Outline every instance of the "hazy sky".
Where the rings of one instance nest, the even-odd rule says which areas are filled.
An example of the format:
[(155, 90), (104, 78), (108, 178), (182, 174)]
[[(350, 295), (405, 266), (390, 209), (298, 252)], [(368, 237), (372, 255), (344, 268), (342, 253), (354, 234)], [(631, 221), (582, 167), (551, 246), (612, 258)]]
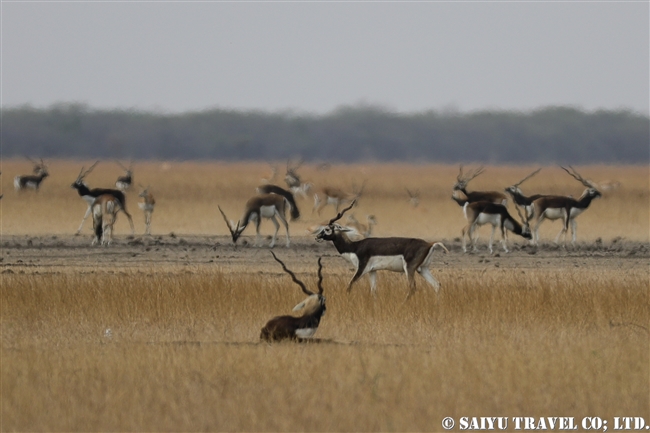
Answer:
[(255, 109), (326, 113), (341, 105), (374, 104), (405, 113), (433, 109), (529, 109), (550, 105), (571, 105), (589, 110), (627, 108), (648, 114), (650, 101), (650, 6), (647, 1), (629, 2), (273, 2), (110, 2), (18, 2), (2, 1), (2, 107), (30, 104), (39, 108), (58, 102), (81, 102), (96, 108), (130, 108), (174, 112), (212, 108)]

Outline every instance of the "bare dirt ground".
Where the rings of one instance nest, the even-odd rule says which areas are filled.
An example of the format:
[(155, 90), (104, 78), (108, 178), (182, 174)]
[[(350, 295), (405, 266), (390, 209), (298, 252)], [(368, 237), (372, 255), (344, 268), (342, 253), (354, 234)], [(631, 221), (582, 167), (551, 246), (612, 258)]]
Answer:
[[(151, 272), (157, 269), (170, 271), (169, 266), (179, 266), (177, 271), (215, 268), (222, 272), (266, 273), (270, 270), (282, 272), (274, 263), (269, 251), (267, 238), (262, 247), (253, 247), (254, 237), (244, 237), (235, 247), (227, 236), (183, 236), (172, 234), (146, 237), (117, 236), (109, 247), (90, 246), (90, 236), (55, 235), (47, 236), (2, 236), (0, 266), (2, 273), (27, 273), (105, 272), (110, 273)], [(437, 249), (432, 271), (445, 272), (472, 269), (484, 270), (495, 269), (543, 269), (565, 271), (574, 268), (592, 268), (604, 271), (624, 271), (628, 269), (648, 269), (650, 247), (647, 243), (620, 239), (604, 242), (580, 243), (575, 247), (546, 243), (537, 248), (518, 242), (509, 241), (510, 252), (505, 254), (495, 241), (495, 253), (490, 255), (487, 250), (487, 236), (482, 234), (479, 253), (463, 254), (460, 239), (442, 239), (451, 253), (445, 254)], [(274, 251), (298, 272), (312, 272), (318, 257), (340, 257), (330, 242), (317, 243), (312, 236), (293, 237), (290, 249), (284, 246), (284, 239), (280, 237)], [(343, 258), (328, 260), (328, 272), (352, 276), (352, 267)]]

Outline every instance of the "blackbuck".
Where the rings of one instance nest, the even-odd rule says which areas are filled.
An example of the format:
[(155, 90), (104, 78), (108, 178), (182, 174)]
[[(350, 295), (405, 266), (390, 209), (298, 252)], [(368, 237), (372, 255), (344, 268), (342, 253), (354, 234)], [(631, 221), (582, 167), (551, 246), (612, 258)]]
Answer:
[(293, 193), (280, 187), (276, 185), (270, 184), (261, 185), (255, 190), (259, 194), (275, 194), (280, 195), (286, 198), (290, 206), (290, 210), (291, 220), (295, 220), (300, 218), (300, 212), (294, 197)]
[(155, 199), (153, 195), (150, 191), (150, 187), (144, 188), (143, 189), (141, 185), (139, 195), (138, 193), (139, 200), (138, 204), (139, 208), (143, 210), (145, 218), (145, 235), (151, 235), (151, 220), (154, 209), (156, 203)]
[(377, 224), (377, 218), (373, 215), (368, 215), (366, 218), (367, 221), (366, 224), (359, 222), (353, 214), (349, 214), (346, 221), (345, 227), (351, 230), (346, 232), (347, 236), (352, 239), (352, 235), (359, 238), (366, 238), (371, 236), (372, 232), (373, 226)]
[(540, 198), (545, 196), (541, 194), (537, 194), (529, 196), (525, 196), (522, 191), (519, 187), (522, 183), (529, 179), (538, 173), (542, 169), (541, 167), (534, 171), (522, 179), (518, 182), (506, 188), (505, 190), (513, 199), (516, 205), (524, 207), (526, 214), (527, 218), (532, 217), (533, 211), (533, 207), (532, 205), (533, 201)]
[[(463, 206), (467, 202), (487, 201), (498, 204), (507, 205), (507, 198), (505, 194), (497, 191), (467, 191), (467, 186), (469, 182), (484, 172), (484, 168), (480, 167), (477, 169), (466, 174), (463, 174), (463, 168), (461, 164), (457, 181), (453, 187), (453, 193), (452, 197), (459, 205)], [(462, 193), (462, 197), (457, 196)]]
[(296, 164), (292, 164), (290, 160), (287, 161), (287, 167), (285, 177), (284, 179), (286, 183), (290, 190), (293, 194), (300, 195), (304, 198), (306, 198), (308, 193), (311, 188), (312, 184), (303, 182), (300, 176), (298, 175), (297, 170), (303, 163), (302, 157)]
[(478, 251), (474, 234), (475, 230), (479, 227), (486, 224), (490, 224), (492, 228), (488, 249), (491, 255), (493, 252), (493, 245), (494, 235), (497, 227), (499, 227), (501, 234), (501, 242), (505, 253), (509, 252), (507, 245), (507, 232), (510, 231), (527, 239), (531, 239), (531, 233), (528, 220), (524, 218), (517, 206), (517, 211), (522, 222), (517, 221), (508, 213), (507, 208), (503, 205), (485, 201), (479, 201), (481, 202), (465, 203), (463, 209), (467, 224), (462, 230), (462, 243), (463, 251), (467, 252), (465, 234), (469, 238), (473, 251)]
[(114, 196), (110, 194), (104, 194), (95, 198), (91, 206), (93, 218), (94, 240), (93, 238), (92, 245), (100, 243), (103, 246), (109, 246), (112, 240), (113, 227), (118, 213), (121, 208), (120, 201)]
[(14, 181), (14, 187), (16, 192), (22, 191), (28, 189), (32, 189), (38, 191), (42, 182), (45, 178), (49, 176), (49, 173), (45, 164), (41, 158), (40, 163), (35, 162), (31, 158), (27, 158), (34, 164), (33, 170), (33, 174), (29, 175), (19, 175), (15, 176)]
[(603, 196), (595, 187), (593, 183), (581, 177), (573, 167), (569, 166), (570, 171), (564, 167), (560, 167), (574, 178), (582, 183), (586, 188), (580, 198), (576, 199), (566, 196), (544, 196), (533, 201), (533, 215), (532, 220), (536, 223), (533, 232), (533, 242), (536, 246), (539, 241), (539, 228), (541, 224), (545, 219), (552, 220), (561, 219), (563, 223), (563, 227), (556, 237), (554, 242), (558, 243), (560, 236), (564, 234), (564, 244), (566, 244), (566, 234), (570, 225), (572, 236), (572, 245), (575, 245), (577, 236), (577, 225), (576, 218), (586, 210), (594, 199)]
[(406, 191), (409, 197), (409, 201), (410, 205), (414, 208), (418, 207), (420, 203), (420, 190), (418, 189), (414, 191), (412, 191), (407, 188), (406, 187)]
[(300, 317), (288, 315), (275, 317), (268, 321), (261, 331), (260, 338), (262, 341), (273, 342), (287, 339), (298, 341), (303, 341), (312, 337), (315, 333), (326, 310), (326, 300), (323, 294), (322, 258), (318, 258), (318, 294), (308, 290), (303, 282), (297, 279), (294, 273), (286, 267), (284, 263), (271, 252), (275, 260), (282, 266), (283, 270), (291, 276), (293, 282), (296, 283), (307, 296), (307, 298), (294, 307), (293, 311), (303, 313)]
[(289, 206), (289, 202), (284, 196), (275, 194), (263, 194), (250, 198), (246, 203), (243, 215), (236, 224), (228, 219), (222, 209), (218, 207), (228, 227), (235, 245), (242, 233), (251, 222), (254, 222), (256, 226), (256, 238), (255, 245), (259, 245), (260, 235), (260, 224), (263, 217), (271, 220), (275, 226), (275, 231), (272, 240), (270, 244), (270, 248), (274, 248), (280, 225), (278, 222), (278, 218), (285, 227), (286, 233), (286, 247), (290, 247), (289, 226), (285, 216), (286, 212), (286, 207)]
[(133, 183), (133, 161), (131, 161), (128, 168), (123, 165), (120, 161), (116, 161), (119, 166), (123, 169), (125, 173), (123, 176), (119, 176), (115, 184), (116, 188), (121, 191), (125, 191), (130, 189)]
[(421, 239), (396, 237), (384, 238), (368, 238), (357, 241), (351, 241), (346, 235), (347, 229), (336, 223), (355, 203), (353, 203), (342, 211), (317, 233), (316, 241), (331, 241), (340, 254), (356, 267), (356, 271), (346, 288), (349, 293), (353, 284), (363, 275), (368, 274), (372, 293), (376, 297), (376, 271), (383, 270), (405, 273), (409, 284), (408, 299), (414, 294), (416, 287), (414, 275), (418, 272), (438, 293), (440, 286), (438, 280), (433, 276), (428, 268), (433, 258), (434, 248), (439, 247), (448, 253), (447, 249), (441, 242), (428, 242)]
[(365, 184), (365, 181), (359, 189), (354, 184), (352, 188), (353, 193), (348, 193), (339, 188), (327, 186), (316, 189), (314, 193), (314, 205), (312, 212), (316, 211), (319, 216), (324, 207), (328, 205), (332, 205), (335, 207), (335, 211), (338, 213), (341, 206), (347, 204), (357, 201), (362, 195)]
[(131, 234), (134, 235), (134, 225), (131, 216), (126, 209), (126, 202), (124, 193), (122, 191), (114, 189), (96, 188), (90, 189), (84, 181), (85, 176), (89, 174), (100, 161), (96, 161), (89, 169), (84, 171), (84, 166), (81, 170), (80, 173), (75, 181), (71, 186), (72, 188), (76, 189), (79, 195), (87, 204), (88, 208), (76, 233), (77, 235), (81, 232), (84, 222), (92, 212), (91, 208), (96, 198), (102, 195), (108, 194), (113, 196), (120, 202), (120, 209), (128, 218), (131, 229)]

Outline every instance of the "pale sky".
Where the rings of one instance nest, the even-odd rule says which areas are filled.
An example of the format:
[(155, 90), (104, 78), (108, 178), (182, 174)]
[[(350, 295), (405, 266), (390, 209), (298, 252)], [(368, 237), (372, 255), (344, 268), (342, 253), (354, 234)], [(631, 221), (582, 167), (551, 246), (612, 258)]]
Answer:
[(214, 108), (275, 111), (286, 110), (324, 114), (342, 105), (372, 104), (399, 112), (451, 109), (463, 112), (484, 109), (528, 110), (550, 105), (568, 105), (587, 110), (626, 108), (648, 115), (650, 100), (650, 5), (648, 1), (584, 2), (569, 1), (539, 2), (508, 1), (496, 2), (309, 2), (113, 1), (23, 2), (2, 1), (1, 106), (13, 107), (25, 104), (43, 108), (55, 103), (80, 102), (95, 108), (139, 109), (173, 113)]

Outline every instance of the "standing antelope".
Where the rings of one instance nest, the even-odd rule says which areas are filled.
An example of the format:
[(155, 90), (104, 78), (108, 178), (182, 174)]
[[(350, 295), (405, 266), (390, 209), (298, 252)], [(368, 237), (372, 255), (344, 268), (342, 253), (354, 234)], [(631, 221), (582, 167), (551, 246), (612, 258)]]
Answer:
[(280, 195), (286, 198), (289, 203), (290, 207), (290, 213), (292, 221), (300, 218), (300, 212), (299, 210), (293, 194), (291, 192), (284, 189), (276, 185), (268, 184), (264, 185), (261, 185), (255, 189), (258, 194), (273, 194)]
[(557, 244), (561, 235), (564, 235), (564, 242), (566, 245), (566, 234), (570, 224), (572, 236), (572, 245), (575, 245), (577, 236), (577, 225), (576, 218), (589, 207), (593, 199), (603, 196), (594, 186), (594, 184), (581, 177), (573, 167), (569, 166), (571, 171), (561, 166), (566, 172), (587, 187), (579, 199), (565, 196), (543, 196), (533, 201), (533, 218), (536, 223), (533, 233), (533, 242), (536, 246), (539, 241), (539, 228), (542, 222), (546, 219), (551, 220), (562, 219), (563, 223), (563, 227), (554, 240)]
[(289, 227), (285, 215), (286, 206), (290, 204), (287, 199), (283, 196), (275, 194), (263, 194), (251, 198), (246, 202), (244, 213), (240, 220), (235, 225), (233, 221), (229, 221), (222, 209), (218, 207), (228, 227), (234, 244), (238, 239), (251, 221), (254, 221), (256, 225), (256, 238), (255, 245), (259, 245), (260, 233), (259, 229), (262, 218), (266, 218), (271, 220), (275, 226), (275, 231), (272, 240), (270, 244), (270, 248), (274, 248), (280, 225), (277, 220), (279, 219), (285, 227), (286, 233), (286, 247), (290, 247)]
[(318, 259), (318, 293), (311, 292), (306, 288), (305, 284), (296, 278), (295, 274), (286, 267), (284, 263), (271, 252), (275, 260), (280, 263), (284, 271), (290, 275), (294, 284), (295, 282), (308, 297), (293, 308), (293, 311), (302, 311), (302, 315), (298, 317), (288, 315), (275, 317), (267, 322), (267, 324), (261, 329), (260, 339), (264, 341), (271, 342), (287, 339), (301, 341), (312, 337), (315, 333), (320, 323), (321, 317), (325, 314), (326, 306), (322, 283), (323, 279), (321, 258)]
[(117, 217), (117, 214), (121, 208), (120, 201), (114, 196), (110, 194), (104, 194), (95, 198), (95, 199), (91, 206), (92, 210), (94, 234), (95, 234), (92, 245), (99, 243), (103, 246), (107, 246), (111, 244), (112, 238), (113, 226)]
[(406, 187), (406, 191), (409, 197), (409, 201), (410, 205), (414, 208), (418, 207), (420, 203), (420, 190), (418, 189), (412, 192), (412, 191), (407, 188)]
[(507, 245), (507, 232), (508, 230), (527, 239), (531, 239), (531, 234), (527, 219), (524, 219), (517, 206), (517, 211), (524, 224), (520, 223), (511, 216), (504, 205), (483, 201), (464, 204), (463, 211), (468, 224), (462, 230), (462, 241), (463, 251), (467, 253), (465, 234), (469, 237), (473, 251), (478, 251), (474, 234), (477, 227), (486, 224), (492, 225), (492, 229), (489, 244), (489, 253), (494, 253), (492, 248), (494, 236), (497, 226), (500, 228), (502, 245), (505, 252), (509, 252)]
[(362, 195), (365, 183), (365, 181), (358, 190), (353, 184), (353, 193), (347, 193), (340, 189), (335, 187), (330, 187), (328, 186), (317, 189), (314, 194), (314, 205), (312, 212), (316, 211), (319, 216), (323, 208), (328, 205), (333, 205), (338, 213), (340, 206), (357, 201)]
[(125, 172), (124, 176), (119, 176), (115, 183), (115, 187), (121, 191), (125, 191), (131, 188), (133, 181), (133, 170), (132, 172), (133, 165), (133, 161), (131, 161), (129, 166), (127, 169), (120, 161), (116, 161), (118, 164)]
[(115, 189), (95, 188), (91, 189), (85, 184), (84, 180), (85, 176), (89, 174), (100, 161), (96, 161), (88, 170), (84, 171), (84, 167), (82, 167), (81, 171), (76, 180), (70, 187), (76, 189), (80, 197), (84, 199), (88, 205), (88, 208), (76, 233), (78, 235), (81, 231), (84, 223), (90, 214), (92, 205), (97, 197), (105, 194), (109, 194), (115, 197), (120, 202), (120, 208), (126, 215), (129, 221), (131, 229), (132, 236), (134, 232), (134, 226), (131, 215), (127, 212), (126, 207), (125, 196), (123, 192)]
[(151, 235), (151, 219), (154, 208), (156, 203), (155, 199), (149, 190), (149, 186), (141, 190), (138, 196), (140, 199), (138, 206), (144, 211), (145, 221), (145, 235)]
[(540, 198), (545, 196), (541, 194), (537, 194), (529, 196), (525, 196), (519, 186), (525, 181), (537, 174), (542, 168), (540, 168), (531, 173), (522, 179), (518, 182), (506, 188), (504, 191), (511, 195), (516, 205), (524, 207), (526, 214), (527, 218), (532, 217), (533, 211), (533, 207), (532, 205), (533, 201)]
[(34, 161), (30, 158), (28, 158), (34, 165), (32, 175), (19, 175), (15, 176), (14, 181), (14, 187), (16, 192), (20, 191), (25, 190), (29, 188), (38, 191), (40, 186), (44, 179), (50, 175), (45, 164), (42, 158), (40, 164)]
[(434, 249), (438, 246), (448, 253), (447, 248), (440, 242), (428, 242), (421, 239), (393, 237), (387, 238), (368, 238), (357, 241), (351, 241), (346, 235), (346, 229), (335, 223), (355, 204), (354, 202), (327, 223), (329, 224), (316, 234), (316, 241), (331, 241), (339, 253), (356, 267), (356, 271), (349, 283), (347, 289), (349, 294), (354, 283), (365, 274), (369, 275), (372, 295), (376, 297), (376, 271), (383, 270), (405, 273), (409, 284), (408, 300), (414, 293), (416, 288), (414, 274), (418, 273), (438, 292), (441, 284), (435, 279), (428, 268), (432, 260)]
[[(507, 198), (505, 194), (497, 191), (474, 191), (468, 192), (466, 188), (469, 182), (484, 172), (484, 168), (482, 166), (475, 170), (463, 176), (463, 168), (461, 164), (459, 174), (457, 177), (457, 181), (453, 187), (453, 194), (452, 198), (460, 205), (463, 206), (465, 202), (488, 201), (494, 203), (505, 205), (507, 204)], [(464, 197), (459, 198), (455, 195), (459, 193), (464, 194)]]
[(296, 165), (292, 165), (290, 160), (287, 161), (287, 167), (285, 177), (284, 179), (292, 193), (301, 195), (305, 199), (311, 187), (311, 184), (302, 182), (301, 177), (297, 174), (297, 169), (302, 165), (303, 161), (301, 157)]

